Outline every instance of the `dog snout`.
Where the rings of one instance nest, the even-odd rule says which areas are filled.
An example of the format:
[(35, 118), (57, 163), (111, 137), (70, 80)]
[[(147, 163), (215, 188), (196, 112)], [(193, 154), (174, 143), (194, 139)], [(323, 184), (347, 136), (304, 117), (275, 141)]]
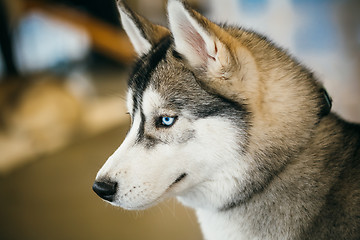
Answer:
[(117, 182), (103, 181), (95, 181), (92, 188), (95, 193), (100, 197), (103, 199), (108, 201), (111, 202), (113, 201), (117, 190)]

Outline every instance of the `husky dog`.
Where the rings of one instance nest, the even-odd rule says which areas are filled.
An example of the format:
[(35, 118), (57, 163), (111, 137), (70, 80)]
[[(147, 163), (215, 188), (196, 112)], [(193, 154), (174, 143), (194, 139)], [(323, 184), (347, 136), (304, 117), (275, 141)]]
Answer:
[(124, 141), (98, 172), (93, 188), (100, 197), (114, 205), (127, 209), (145, 209), (167, 198), (175, 196), (185, 205), (195, 209), (205, 239), (360, 239), (360, 126), (346, 122), (330, 112), (331, 100), (322, 86), (309, 70), (263, 36), (241, 28), (215, 24), (190, 8), (182, 0), (168, 0), (169, 29), (153, 24), (133, 12), (122, 2), (118, 3), (122, 23), (139, 57), (130, 78), (128, 85), (127, 105), (132, 121), (132, 126)]

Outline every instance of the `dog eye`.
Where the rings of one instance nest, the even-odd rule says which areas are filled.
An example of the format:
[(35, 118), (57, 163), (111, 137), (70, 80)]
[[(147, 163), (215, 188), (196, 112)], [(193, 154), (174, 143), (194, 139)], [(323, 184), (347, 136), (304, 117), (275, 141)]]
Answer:
[(159, 126), (162, 127), (171, 127), (175, 122), (177, 118), (175, 115), (175, 117), (165, 116), (161, 116), (159, 119), (159, 124), (160, 122)]
[(166, 117), (162, 117), (162, 125), (166, 126), (170, 126), (174, 124), (175, 118), (173, 117), (164, 116)]

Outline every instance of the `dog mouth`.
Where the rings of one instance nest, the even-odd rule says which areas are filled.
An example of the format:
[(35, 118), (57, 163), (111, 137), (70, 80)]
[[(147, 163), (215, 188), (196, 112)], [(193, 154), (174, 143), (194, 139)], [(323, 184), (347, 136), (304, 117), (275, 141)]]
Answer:
[(178, 177), (177, 177), (173, 183), (169, 186), (169, 188), (173, 187), (173, 186), (183, 180), (188, 174), (187, 173), (183, 173)]
[(140, 210), (147, 209), (147, 208), (152, 206), (160, 202), (164, 197), (164, 196), (169, 190), (171, 188), (175, 185), (177, 184), (185, 178), (189, 174), (185, 173), (180, 174), (175, 180), (168, 188), (165, 192), (165, 193), (160, 196), (154, 200), (147, 204), (144, 204), (132, 207), (122, 207), (129, 210)]

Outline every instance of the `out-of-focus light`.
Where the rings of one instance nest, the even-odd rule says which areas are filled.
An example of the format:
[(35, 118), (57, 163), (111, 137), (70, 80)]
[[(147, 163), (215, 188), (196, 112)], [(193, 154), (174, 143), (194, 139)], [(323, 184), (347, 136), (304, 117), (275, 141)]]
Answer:
[(15, 52), (17, 64), (21, 72), (41, 71), (69, 61), (80, 60), (86, 56), (90, 48), (90, 41), (86, 33), (68, 24), (55, 20), (48, 16), (38, 12), (34, 11), (25, 16), (20, 22), (18, 27), (15, 31)]

